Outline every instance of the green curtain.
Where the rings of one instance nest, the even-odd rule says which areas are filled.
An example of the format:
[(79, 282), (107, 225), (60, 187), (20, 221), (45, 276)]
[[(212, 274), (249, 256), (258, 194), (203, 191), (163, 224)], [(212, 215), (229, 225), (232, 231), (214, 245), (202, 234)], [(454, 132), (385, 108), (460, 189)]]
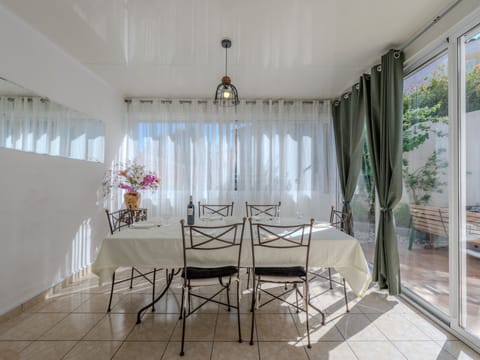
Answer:
[[(352, 213), (350, 203), (356, 188), (359, 173), (361, 168), (363, 145), (362, 138), (365, 121), (365, 117), (363, 93), (363, 88), (358, 84), (352, 87), (351, 93), (346, 94), (339, 100), (335, 101), (332, 109), (333, 115), (333, 125), (336, 149), (337, 163), (341, 190), (343, 197), (343, 207), (342, 211), (346, 214)], [(354, 236), (353, 223), (353, 218), (351, 215), (348, 222), (342, 225), (343, 230), (350, 235)]]
[(398, 295), (400, 291), (400, 271), (397, 241), (393, 208), (401, 198), (402, 192), (402, 119), (403, 85), (403, 62), (404, 56), (401, 51), (390, 50), (386, 55), (382, 56), (381, 65), (372, 68), (370, 76), (362, 76), (362, 86), (364, 93), (368, 138), (373, 171), (380, 208), (380, 216), (378, 226), (374, 261), (373, 278), (378, 284), (381, 289), (388, 288), (391, 295)]

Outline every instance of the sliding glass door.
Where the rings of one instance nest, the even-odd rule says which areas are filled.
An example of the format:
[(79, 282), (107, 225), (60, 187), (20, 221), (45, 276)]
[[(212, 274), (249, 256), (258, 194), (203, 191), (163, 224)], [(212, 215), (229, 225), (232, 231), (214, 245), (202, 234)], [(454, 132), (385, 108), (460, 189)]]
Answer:
[(459, 92), (458, 96), (460, 125), (460, 152), (461, 156), (460, 177), (460, 216), (461, 222), (459, 222), (460, 242), (458, 257), (459, 261), (458, 266), (460, 278), (459, 289), (459, 326), (468, 333), (476, 337), (480, 337), (480, 186), (480, 143), (479, 139), (480, 129), (480, 25), (460, 37), (458, 42), (459, 60)]
[(404, 195), (396, 210), (398, 244), (401, 264), (402, 292), (453, 329), (457, 336), (474, 344), (480, 344), (480, 131), (480, 23), (472, 16), (450, 32), (449, 40), (432, 52), (406, 70), (404, 81), (403, 158)]
[(437, 53), (425, 62), (408, 73), (404, 80), (403, 152), (403, 179), (404, 187), (402, 200), (397, 206), (395, 212), (402, 281), (403, 287), (411, 291), (414, 295), (447, 315), (449, 311), (449, 266), (448, 225), (449, 218), (448, 177), (448, 156), (449, 152), (448, 139), (448, 55), (446, 49)]

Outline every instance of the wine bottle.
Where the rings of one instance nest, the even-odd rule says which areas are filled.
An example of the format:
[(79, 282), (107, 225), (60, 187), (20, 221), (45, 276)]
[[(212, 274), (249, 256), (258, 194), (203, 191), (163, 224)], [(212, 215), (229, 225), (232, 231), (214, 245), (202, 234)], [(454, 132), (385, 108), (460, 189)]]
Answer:
[(189, 204), (188, 202), (187, 211), (187, 224), (190, 225), (194, 225), (195, 211), (193, 202), (192, 195), (190, 195)]

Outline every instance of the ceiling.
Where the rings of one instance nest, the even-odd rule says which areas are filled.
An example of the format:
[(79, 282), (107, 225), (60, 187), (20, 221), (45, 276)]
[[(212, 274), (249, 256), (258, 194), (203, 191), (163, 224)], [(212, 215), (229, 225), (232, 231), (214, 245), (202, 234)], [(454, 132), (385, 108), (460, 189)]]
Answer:
[(20, 86), (5, 79), (0, 77), (0, 96), (34, 96), (35, 94), (31, 91)]
[(400, 45), (425, 26), (454, 0), (240, 0), (0, 0), (9, 9), (128, 97), (205, 98), (213, 98), (215, 89), (224, 73), (225, 50), (219, 45), (223, 37), (232, 39), (232, 47), (228, 52), (228, 73), (237, 87), (241, 98), (334, 98), (354, 83), (361, 73), (375, 63), (386, 50)]

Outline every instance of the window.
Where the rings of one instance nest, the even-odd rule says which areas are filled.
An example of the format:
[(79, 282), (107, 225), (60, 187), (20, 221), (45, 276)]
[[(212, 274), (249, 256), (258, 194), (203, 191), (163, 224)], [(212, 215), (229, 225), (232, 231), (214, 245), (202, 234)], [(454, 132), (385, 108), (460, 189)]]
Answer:
[[(223, 203), (234, 201), (239, 204), (236, 208), (237, 215), (245, 213), (241, 204), (245, 201), (270, 202), (282, 201), (282, 216), (293, 215), (297, 212), (312, 214), (317, 218), (328, 219), (329, 206), (333, 199), (330, 170), (335, 165), (329, 164), (332, 147), (330, 128), (330, 104), (317, 101), (245, 101), (235, 108), (219, 108), (208, 101), (165, 101), (157, 100), (146, 102), (132, 100), (128, 108), (129, 134), (127, 145), (127, 159), (136, 160), (155, 170), (161, 178), (161, 190), (152, 196), (152, 207), (161, 212), (162, 206), (182, 210), (190, 193), (196, 200)], [(317, 207), (319, 203), (326, 204), (321, 208)]]

